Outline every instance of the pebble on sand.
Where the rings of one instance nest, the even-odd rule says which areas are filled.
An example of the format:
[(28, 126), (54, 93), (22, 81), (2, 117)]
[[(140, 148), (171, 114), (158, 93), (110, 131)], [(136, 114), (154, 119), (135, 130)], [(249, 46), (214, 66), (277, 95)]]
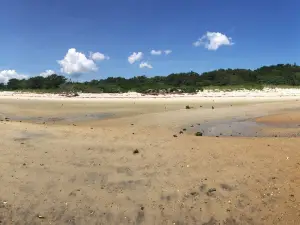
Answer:
[(203, 136), (203, 133), (201, 132), (197, 132), (196, 131), (195, 136)]
[(209, 190), (208, 188), (207, 195), (210, 195), (214, 192), (216, 192), (216, 188), (210, 188)]
[(133, 154), (138, 154), (139, 152), (138, 148), (137, 150), (136, 148), (133, 152)]

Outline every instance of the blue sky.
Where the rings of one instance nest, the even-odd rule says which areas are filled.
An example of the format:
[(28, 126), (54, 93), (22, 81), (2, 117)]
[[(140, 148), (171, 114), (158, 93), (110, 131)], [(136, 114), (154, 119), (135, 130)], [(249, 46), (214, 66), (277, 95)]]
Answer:
[[(183, 72), (193, 70), (200, 73), (206, 71), (219, 68), (255, 68), (262, 65), (300, 62), (300, 16), (299, 12), (300, 4), (299, 0), (254, 0), (250, 1), (232, 0), (220, 1), (180, 0), (73, 0), (1, 0), (0, 13), (0, 50), (1, 54), (0, 63), (0, 82), (2, 76), (26, 75), (31, 76), (38, 75), (47, 70), (71, 76), (81, 75), (79, 79), (84, 80), (104, 78), (108, 76), (121, 76), (128, 77), (140, 75), (167, 75), (173, 72)], [(128, 57), (135, 52), (144, 54), (141, 59), (129, 64)], [(94, 61), (90, 52), (103, 54)], [(162, 55), (151, 55), (150, 50), (162, 51)], [(74, 60), (70, 62), (66, 59), (57, 63), (65, 58), (68, 51), (76, 48), (66, 57)], [(140, 68), (140, 63), (153, 66)], [(170, 54), (166, 55), (163, 50), (173, 50)], [(194, 44), (202, 37), (198, 47)], [(206, 36), (211, 31), (211, 40)], [(86, 59), (81, 57), (77, 53), (82, 53)], [(219, 34), (219, 39), (214, 38)]]

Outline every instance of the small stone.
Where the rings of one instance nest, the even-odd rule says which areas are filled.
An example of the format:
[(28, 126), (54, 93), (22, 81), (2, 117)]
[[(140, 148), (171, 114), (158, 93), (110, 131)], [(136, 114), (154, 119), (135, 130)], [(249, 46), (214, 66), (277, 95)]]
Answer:
[(179, 134), (183, 134), (183, 131), (180, 131)]
[(131, 133), (134, 135), (136, 133)]
[(184, 108), (189, 109), (190, 109), (192, 108), (188, 105)]
[(197, 195), (199, 193), (195, 192), (191, 192), (190, 194), (193, 196)]
[(175, 136), (175, 138), (179, 136), (175, 135), (173, 135), (174, 138)]
[(203, 136), (203, 133), (201, 132), (197, 132), (196, 131), (195, 136)]
[(137, 150), (136, 148), (133, 152), (133, 154), (138, 154), (139, 152), (138, 148)]
[(211, 188), (207, 191), (207, 195), (210, 195), (214, 192), (216, 192), (216, 188)]
[(212, 106), (212, 109), (214, 109), (214, 106)]
[(141, 208), (142, 212), (144, 209), (143, 205)]
[(26, 163), (23, 163), (23, 166), (26, 166)]
[(192, 125), (189, 127), (194, 127), (194, 125)]
[(184, 128), (183, 127), (183, 131), (186, 131), (188, 129)]
[(135, 125), (133, 124), (132, 122), (131, 126)]
[(38, 218), (41, 219), (45, 219), (45, 217), (41, 215), (37, 215)]

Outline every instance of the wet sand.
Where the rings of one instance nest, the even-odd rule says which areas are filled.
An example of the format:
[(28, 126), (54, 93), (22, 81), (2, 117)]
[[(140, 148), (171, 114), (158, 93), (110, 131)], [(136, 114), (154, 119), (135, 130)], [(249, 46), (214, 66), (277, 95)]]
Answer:
[[(257, 101), (179, 100), (154, 100), (148, 101), (136, 100), (63, 101), (0, 99), (0, 149), (2, 153), (0, 159), (0, 176), (1, 180), (0, 199), (0, 224), (196, 224), (207, 225), (224, 224), (228, 225), (245, 224), (300, 224), (300, 139), (292, 136), (297, 134), (298, 128), (287, 124), (299, 123), (298, 110), (300, 104), (297, 100)], [(197, 137), (193, 134), (196, 130), (214, 127), (217, 131), (221, 120), (226, 125), (222, 134)], [(248, 134), (250, 124), (257, 126), (261, 129), (258, 138)], [(232, 133), (233, 128), (238, 129), (241, 134), (232, 137), (225, 132)], [(185, 109), (185, 105), (190, 105), (192, 109)], [(280, 132), (288, 135), (280, 138)], [(244, 125), (240, 125), (238, 121), (244, 121)]]

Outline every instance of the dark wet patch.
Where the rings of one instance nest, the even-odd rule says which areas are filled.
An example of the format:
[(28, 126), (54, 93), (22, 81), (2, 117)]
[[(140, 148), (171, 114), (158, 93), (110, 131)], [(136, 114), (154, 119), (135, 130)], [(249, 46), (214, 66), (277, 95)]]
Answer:
[(143, 210), (140, 211), (139, 210), (136, 218), (136, 224), (139, 225), (143, 223), (145, 219), (145, 214)]
[(207, 185), (205, 184), (201, 184), (199, 188), (201, 192), (205, 192), (207, 187)]
[(115, 115), (112, 113), (89, 113), (91, 114), (68, 115), (56, 117), (42, 117), (22, 116), (10, 116), (11, 120), (15, 121), (19, 121), (21, 120), (25, 122), (31, 122), (40, 124), (55, 123), (67, 123), (80, 122), (96, 120), (100, 120), (113, 117)]
[(42, 131), (30, 132), (26, 130), (23, 130), (16, 134), (14, 139), (12, 140), (20, 142), (26, 141), (32, 139), (38, 138), (46, 136), (51, 136), (51, 134), (45, 131)]
[(202, 225), (219, 225), (220, 224), (216, 219), (212, 217), (208, 222), (202, 223)]
[(133, 171), (128, 167), (118, 167), (117, 169), (117, 173), (123, 173), (129, 176), (132, 176), (133, 175)]
[(143, 180), (127, 180), (125, 181), (115, 182), (111, 182), (107, 184), (107, 189), (111, 192), (119, 192), (125, 190), (135, 190), (141, 188), (139, 187), (144, 187), (146, 184), (147, 183)]
[(220, 183), (220, 186), (223, 190), (228, 191), (232, 191), (235, 189), (233, 187), (227, 184), (222, 183), (221, 185)]
[(97, 183), (101, 185), (105, 185), (107, 183), (108, 179), (108, 174), (106, 174), (98, 172), (88, 172), (87, 174), (86, 172), (86, 177), (84, 181), (87, 184), (93, 184)]
[(223, 225), (239, 225), (239, 224), (235, 219), (231, 218), (227, 218), (223, 223)]

